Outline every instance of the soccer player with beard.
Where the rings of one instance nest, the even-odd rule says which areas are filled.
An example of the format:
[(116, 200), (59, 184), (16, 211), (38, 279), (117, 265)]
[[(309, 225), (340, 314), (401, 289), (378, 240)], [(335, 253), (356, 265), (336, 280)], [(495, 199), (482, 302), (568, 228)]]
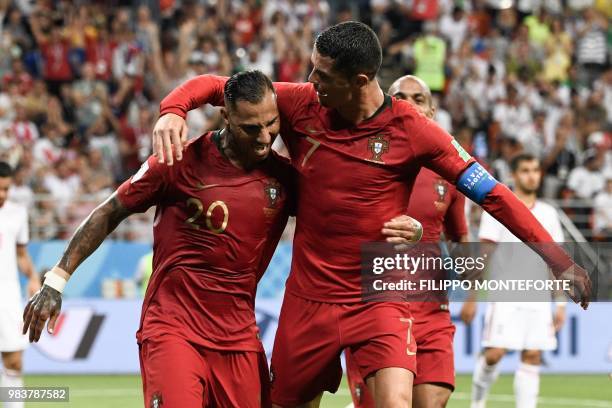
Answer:
[[(530, 242), (558, 276), (571, 271), (574, 275), (572, 297), (586, 308), (590, 295), (590, 279), (559, 246), (532, 244), (553, 242), (551, 237), (509, 189), (495, 180), (447, 133), (405, 101), (395, 100), (381, 90), (376, 77), (382, 61), (382, 51), (375, 32), (360, 22), (344, 22), (328, 28), (317, 37), (311, 58), (313, 68), (307, 84), (275, 83), (281, 121), (281, 133), (298, 174), (298, 210), (291, 271), (288, 279), (272, 357), (272, 401), (277, 406), (317, 407), (324, 391), (336, 392), (342, 375), (340, 356), (343, 349), (349, 348), (379, 407), (405, 407), (411, 405), (413, 378), (416, 367), (415, 344), (409, 330), (412, 324), (410, 306), (407, 302), (362, 302), (360, 245), (382, 239), (389, 229), (397, 229), (397, 221), (389, 222), (382, 231), (377, 222), (404, 214), (418, 172), (423, 165), (436, 172), (493, 215), (524, 241)], [(153, 144), (158, 158), (172, 164), (172, 144), (179, 160), (186, 129), (184, 118), (187, 112), (206, 103), (222, 105), (223, 77), (204, 75), (190, 80), (173, 91), (162, 101), (160, 118), (154, 129)], [(390, 242), (405, 240), (402, 236), (387, 238)]]
[(255, 408), (269, 406), (269, 375), (266, 358), (255, 321), (254, 305), (256, 286), (267, 266), (283, 230), (292, 207), (290, 190), (295, 183), (292, 166), (269, 150), (279, 129), (279, 117), (274, 90), (269, 79), (258, 70), (235, 74), (225, 85), (224, 130), (205, 133), (187, 145), (183, 161), (175, 167), (160, 165), (154, 157), (149, 158), (135, 175), (125, 182), (83, 222), (70, 241), (60, 261), (46, 276), (43, 288), (30, 300), (24, 312), (24, 333), (30, 329), (30, 341), (38, 341), (45, 323), (49, 319), (48, 331), (53, 332), (61, 307), (63, 287), (76, 269), (126, 217), (155, 205), (153, 273), (144, 298), (140, 327), (137, 334), (146, 407), (236, 407)]
[[(448, 302), (430, 301), (416, 301), (411, 303), (411, 311), (414, 319), (413, 333), (417, 346), (417, 374), (414, 379), (413, 394), (413, 406), (422, 408), (429, 407), (444, 407), (454, 389), (454, 365), (453, 342), (455, 328), (451, 321)], [(421, 222), (423, 227), (423, 235), (420, 242), (429, 243), (439, 243), (442, 232), (446, 238), (455, 242), (467, 242), (467, 224), (464, 211), (465, 197), (457, 191), (455, 187), (427, 168), (422, 168), (416, 179), (406, 213)], [(429, 87), (418, 77), (407, 75), (396, 80), (390, 87), (388, 93), (396, 98), (408, 101), (414, 105), (418, 111), (432, 120), (436, 110)], [(375, 408), (374, 401), (357, 366), (353, 360), (351, 352), (345, 349), (347, 375), (354, 407), (359, 408)]]

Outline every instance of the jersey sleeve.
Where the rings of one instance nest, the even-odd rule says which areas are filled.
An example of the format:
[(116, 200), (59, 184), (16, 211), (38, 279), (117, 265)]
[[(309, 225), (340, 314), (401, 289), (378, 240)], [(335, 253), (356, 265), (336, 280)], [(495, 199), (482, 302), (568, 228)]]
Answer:
[(130, 178), (123, 183), (117, 190), (117, 196), (122, 205), (127, 209), (133, 212), (143, 212), (152, 206), (159, 204), (162, 200), (164, 195), (168, 190), (171, 179), (171, 175), (174, 170), (175, 166), (170, 167), (163, 164), (159, 164), (155, 157), (149, 157), (149, 159), (143, 163), (140, 169)]
[(277, 102), (279, 111), (289, 126), (293, 124), (296, 118), (296, 114), (299, 110), (310, 102), (314, 100), (315, 96), (315, 92), (311, 83), (295, 83), (275, 82), (274, 85), (277, 95)]
[(414, 144), (413, 148), (416, 154), (421, 160), (424, 166), (432, 170), (453, 184), (456, 184), (463, 171), (475, 161), (470, 155), (457, 141), (433, 121), (423, 118), (416, 118), (421, 125), (416, 127), (418, 128), (416, 139), (419, 142)]
[(479, 240), (486, 240), (494, 242), (501, 242), (504, 227), (487, 212), (483, 212), (480, 221), (478, 236)]
[(451, 203), (444, 217), (444, 229), (447, 237), (454, 241), (458, 241), (460, 237), (468, 233), (467, 223), (465, 213), (465, 198), (462, 194), (455, 192)]
[(20, 228), (17, 234), (16, 241), (17, 245), (24, 245), (28, 244), (29, 240), (29, 229), (28, 214), (25, 208), (22, 213), (22, 219), (20, 224)]
[(185, 82), (170, 92), (160, 103), (160, 116), (169, 113), (173, 113), (185, 118), (188, 112), (201, 106), (206, 104), (210, 104), (214, 106), (224, 106), (224, 87), (228, 78), (226, 77), (211, 75), (200, 75)]

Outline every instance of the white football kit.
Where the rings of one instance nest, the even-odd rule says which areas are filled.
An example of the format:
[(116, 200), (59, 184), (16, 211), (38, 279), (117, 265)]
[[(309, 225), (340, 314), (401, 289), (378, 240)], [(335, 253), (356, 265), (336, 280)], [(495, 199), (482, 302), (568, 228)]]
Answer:
[(7, 201), (0, 209), (0, 329), (0, 352), (8, 352), (24, 350), (28, 344), (27, 337), (22, 334), (23, 321), (22, 317), (23, 309), (21, 295), (21, 289), (18, 276), (16, 245), (24, 245), (28, 243), (29, 237), (27, 210), (21, 206)]
[[(538, 302), (491, 302), (487, 307), (482, 339), (482, 346), (500, 348), (511, 350), (554, 350), (557, 346), (550, 302), (552, 298), (550, 293), (544, 293), (545, 298), (540, 298)], [(492, 257), (498, 257), (497, 262), (510, 264), (511, 272), (516, 279), (549, 279), (548, 270), (542, 260), (537, 261), (542, 263), (540, 275), (534, 276), (533, 271), (538, 268), (529, 268), (521, 267), (520, 261), (516, 262), (519, 257), (516, 252), (524, 251), (526, 247), (515, 245), (509, 245), (501, 247), (499, 245)], [(517, 243), (522, 242), (490, 215), (486, 212), (482, 214), (479, 232), (479, 239), (491, 241), (498, 243)], [(554, 241), (562, 242), (564, 238), (559, 218), (555, 208), (550, 205), (537, 200), (531, 210), (535, 217), (551, 235)], [(508, 262), (509, 257), (506, 253), (514, 251), (514, 262)], [(504, 250), (506, 255), (504, 260)], [(491, 263), (494, 264), (494, 258)]]

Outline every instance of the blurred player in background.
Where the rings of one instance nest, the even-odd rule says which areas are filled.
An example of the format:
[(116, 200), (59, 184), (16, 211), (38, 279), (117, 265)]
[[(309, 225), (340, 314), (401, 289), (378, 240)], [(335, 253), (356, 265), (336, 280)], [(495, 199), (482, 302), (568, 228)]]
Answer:
[[(565, 320), (565, 301), (557, 302), (553, 321), (549, 296), (548, 302), (491, 302), (487, 308), (482, 343), (484, 349), (477, 361), (473, 377), (471, 408), (484, 408), (489, 390), (498, 377), (498, 364), (508, 349), (521, 351), (521, 361), (515, 373), (514, 388), (517, 408), (536, 408), (539, 391), (541, 356), (543, 350), (554, 350), (557, 346), (555, 334), (562, 326)], [(526, 205), (557, 242), (562, 242), (564, 238), (558, 214), (554, 207), (537, 199), (537, 192), (541, 184), (542, 174), (539, 160), (531, 154), (520, 154), (512, 159), (511, 168), (516, 194)], [(479, 240), (484, 243), (519, 243), (519, 239), (488, 214), (483, 212), (479, 231)], [(467, 324), (471, 323), (476, 313), (476, 302), (473, 294), (464, 304), (461, 311), (461, 318)]]
[(76, 269), (126, 217), (155, 205), (153, 272), (144, 299), (140, 327), (137, 334), (146, 407), (235, 407), (254, 408), (269, 406), (269, 375), (266, 358), (255, 321), (254, 306), (256, 285), (266, 269), (286, 223), (292, 204), (293, 169), (270, 149), (279, 128), (279, 118), (274, 90), (269, 79), (258, 70), (235, 74), (225, 85), (224, 129), (208, 133), (192, 141), (186, 148), (184, 161), (174, 167), (161, 166), (153, 156), (106, 201), (93, 211), (74, 234), (61, 260), (47, 275), (42, 290), (31, 299), (24, 312), (24, 332), (30, 327), (30, 341), (38, 341), (46, 320), (50, 318), (48, 330), (52, 332), (60, 312), (63, 286)]
[[(0, 379), (0, 387), (23, 387), (22, 366), (23, 351), (28, 344), (26, 336), (21, 333), (22, 325), (21, 313), (22, 309), (22, 295), (18, 275), (18, 270), (28, 278), (28, 292), (31, 297), (40, 287), (40, 279), (35, 269), (27, 250), (27, 245), (29, 238), (29, 230), (28, 217), (26, 208), (11, 202), (7, 200), (9, 188), (12, 182), (13, 172), (9, 164), (0, 161), (0, 347), (3, 368)], [(5, 403), (6, 408), (19, 408), (24, 406), (23, 402)]]
[[(414, 380), (413, 395), (413, 407), (445, 407), (455, 384), (453, 341), (455, 328), (451, 321), (448, 302), (416, 301), (411, 303), (411, 309), (414, 320), (413, 333), (417, 346), (417, 374)], [(423, 167), (417, 176), (406, 214), (420, 221), (423, 227), (421, 242), (438, 243), (443, 232), (446, 239), (456, 242), (467, 242), (468, 236), (467, 222), (464, 211), (465, 197), (456, 188), (434, 172)], [(407, 75), (396, 80), (390, 87), (388, 93), (393, 97), (409, 101), (426, 117), (433, 119), (436, 111), (429, 87), (418, 77)], [(357, 365), (353, 361), (350, 350), (346, 349), (345, 353), (347, 365), (347, 374), (353, 402), (355, 408), (374, 408), (375, 404)]]
[(146, 296), (146, 291), (151, 277), (153, 272), (153, 251), (147, 253), (141, 257), (138, 263), (137, 269), (135, 273), (134, 278), (140, 289), (142, 297)]
[[(298, 210), (291, 271), (288, 279), (272, 357), (272, 400), (278, 407), (318, 406), (324, 391), (336, 392), (342, 376), (340, 353), (349, 347), (379, 406), (403, 407), (411, 405), (413, 379), (416, 368), (415, 345), (410, 334), (411, 313), (406, 302), (363, 302), (361, 282), (361, 244), (386, 238), (378, 223), (379, 219), (392, 219), (405, 212), (416, 175), (423, 165), (435, 171), (505, 224), (523, 240), (529, 242), (552, 242), (551, 237), (509, 189), (496, 181), (447, 133), (405, 101), (395, 100), (381, 90), (376, 77), (382, 61), (382, 50), (376, 34), (363, 23), (349, 21), (329, 27), (316, 38), (311, 60), (313, 67), (308, 84), (276, 83), (282, 136), (298, 174)], [(153, 133), (154, 150), (160, 161), (173, 164), (173, 149), (179, 160), (182, 155), (182, 139), (188, 134), (184, 118), (188, 111), (207, 103), (222, 105), (225, 77), (203, 75), (190, 80), (171, 92), (162, 102), (159, 119)], [(586, 307), (590, 294), (590, 279), (559, 246), (537, 247), (540, 254), (551, 266), (556, 275), (574, 272), (574, 299)], [(406, 239), (405, 232), (386, 240), (401, 243)], [(385, 228), (394, 230), (399, 221), (391, 221)]]

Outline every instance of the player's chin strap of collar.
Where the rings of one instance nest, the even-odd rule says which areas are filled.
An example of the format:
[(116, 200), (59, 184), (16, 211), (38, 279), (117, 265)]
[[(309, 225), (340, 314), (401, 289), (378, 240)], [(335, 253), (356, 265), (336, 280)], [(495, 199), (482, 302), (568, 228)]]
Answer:
[(467, 197), (478, 204), (482, 204), (484, 201), (487, 195), (497, 184), (497, 180), (490, 175), (487, 170), (482, 167), (478, 162), (474, 162), (463, 172), (457, 181), (456, 185), (457, 189)]
[(56, 290), (62, 294), (65, 287), (70, 276), (66, 271), (59, 267), (55, 266), (48, 272), (45, 275), (44, 285), (48, 286)]

